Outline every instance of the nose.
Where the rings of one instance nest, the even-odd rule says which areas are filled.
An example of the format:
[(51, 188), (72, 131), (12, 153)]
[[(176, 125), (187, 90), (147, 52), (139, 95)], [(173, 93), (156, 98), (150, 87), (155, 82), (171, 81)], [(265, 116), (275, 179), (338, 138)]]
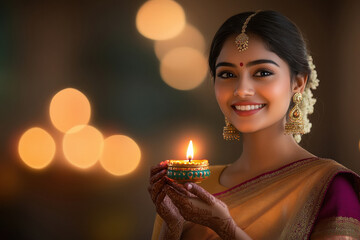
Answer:
[(239, 79), (235, 88), (234, 92), (234, 96), (238, 96), (242, 98), (252, 96), (255, 94), (255, 91), (253, 86), (250, 80), (245, 77), (240, 79)]

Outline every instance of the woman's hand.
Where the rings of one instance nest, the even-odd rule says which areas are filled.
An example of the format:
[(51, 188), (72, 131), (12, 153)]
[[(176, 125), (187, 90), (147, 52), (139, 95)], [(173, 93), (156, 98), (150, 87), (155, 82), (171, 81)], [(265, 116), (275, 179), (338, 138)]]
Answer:
[(170, 180), (166, 176), (167, 162), (161, 162), (161, 163), (153, 167), (150, 172), (150, 178), (148, 190), (150, 194), (152, 200), (155, 205), (157, 212), (161, 218), (165, 221), (167, 229), (165, 229), (162, 233), (164, 239), (179, 239), (181, 235), (183, 227), (184, 221), (185, 221), (174, 204), (166, 194), (165, 187)]
[[(185, 220), (206, 226), (213, 230), (223, 239), (249, 239), (245, 232), (238, 228), (231, 216), (225, 203), (216, 198), (211, 194), (196, 184), (187, 183), (183, 186), (172, 182), (165, 186), (165, 188), (168, 195), (179, 211)], [(186, 188), (192, 195), (183, 193)]]

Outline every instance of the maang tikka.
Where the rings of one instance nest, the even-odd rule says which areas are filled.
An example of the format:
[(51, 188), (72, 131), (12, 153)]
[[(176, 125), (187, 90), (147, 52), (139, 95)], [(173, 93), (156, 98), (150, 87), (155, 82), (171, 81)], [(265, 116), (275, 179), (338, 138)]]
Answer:
[(236, 46), (239, 51), (240, 52), (244, 51), (248, 49), (249, 38), (247, 34), (245, 32), (248, 24), (251, 18), (255, 16), (259, 11), (256, 11), (256, 12), (250, 15), (245, 21), (242, 27), (241, 33), (236, 37), (235, 42)]
[(294, 94), (293, 98), (293, 102), (295, 103), (294, 107), (290, 110), (289, 115), (289, 120), (285, 125), (285, 134), (291, 134), (295, 135), (300, 134), (300, 135), (304, 134), (304, 130), (303, 115), (299, 106), (303, 98), (302, 99), (302, 94), (298, 92)]
[(228, 141), (233, 140), (240, 140), (240, 132), (230, 123), (226, 117), (225, 118), (225, 125), (223, 129), (223, 138)]

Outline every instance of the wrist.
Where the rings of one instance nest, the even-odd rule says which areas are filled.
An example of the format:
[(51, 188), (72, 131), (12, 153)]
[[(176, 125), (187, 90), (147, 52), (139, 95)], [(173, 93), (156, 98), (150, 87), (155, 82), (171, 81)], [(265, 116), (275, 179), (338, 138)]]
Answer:
[(179, 222), (170, 224), (164, 223), (165, 226), (164, 237), (163, 239), (168, 240), (177, 240), (181, 238), (181, 236), (183, 229), (184, 222), (182, 221), (177, 221)]
[(252, 240), (251, 237), (246, 234), (242, 229), (238, 227), (235, 221), (231, 218), (227, 219), (226, 220), (222, 225), (223, 226), (222, 228), (218, 228), (215, 232), (224, 240)]
[(166, 223), (166, 226), (169, 230), (174, 231), (178, 231), (180, 229), (182, 231), (184, 223), (184, 221), (178, 221), (174, 223)]
[(228, 218), (226, 219), (219, 219), (220, 221), (212, 227), (211, 228), (222, 238), (220, 239), (228, 240), (232, 239), (231, 240), (235, 239), (235, 234), (237, 227), (236, 223), (235, 222), (232, 218)]

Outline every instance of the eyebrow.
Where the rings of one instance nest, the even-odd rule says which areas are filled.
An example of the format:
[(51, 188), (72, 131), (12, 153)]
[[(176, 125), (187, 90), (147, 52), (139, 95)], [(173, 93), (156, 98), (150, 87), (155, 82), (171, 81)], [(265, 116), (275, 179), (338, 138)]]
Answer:
[[(267, 59), (258, 59), (260, 60), (255, 60), (247, 63), (246, 66), (248, 67), (261, 64), (268, 63), (276, 65), (278, 67), (280, 67), (277, 63), (271, 60)], [(234, 64), (229, 62), (222, 62), (218, 63), (215, 67), (215, 69), (221, 66), (227, 66), (234, 67), (238, 66)]]

